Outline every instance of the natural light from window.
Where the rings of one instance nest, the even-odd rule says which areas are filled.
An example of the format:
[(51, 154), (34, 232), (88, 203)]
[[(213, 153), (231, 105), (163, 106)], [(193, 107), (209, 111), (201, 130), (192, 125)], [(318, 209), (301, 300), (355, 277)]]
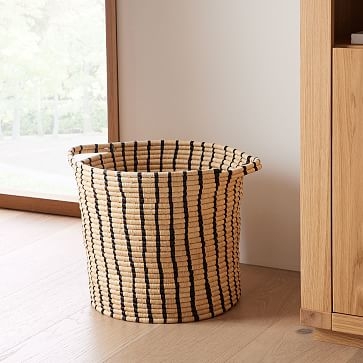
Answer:
[(107, 116), (105, 6), (103, 0), (34, 0), (28, 1), (12, 0), (0, 1), (0, 193), (31, 196), (36, 196), (67, 200), (75, 198), (77, 192), (72, 171), (67, 161), (67, 150), (71, 147), (80, 144), (107, 142)]

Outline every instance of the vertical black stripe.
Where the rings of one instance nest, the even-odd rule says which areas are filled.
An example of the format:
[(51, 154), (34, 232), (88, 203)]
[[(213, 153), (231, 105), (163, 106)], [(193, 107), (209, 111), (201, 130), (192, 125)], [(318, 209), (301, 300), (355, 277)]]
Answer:
[(220, 169), (223, 170), (223, 167), (227, 159), (227, 146), (224, 146), (224, 156), (222, 160)]
[(199, 169), (201, 170), (203, 166), (204, 155), (205, 153), (205, 142), (202, 142), (201, 144), (202, 150), (200, 162), (200, 166)]
[(169, 198), (170, 218), (170, 237), (171, 255), (174, 275), (174, 279), (176, 291), (176, 298), (175, 296), (176, 301), (178, 317), (178, 322), (182, 322), (182, 316), (180, 300), (180, 290), (178, 278), (178, 270), (176, 258), (175, 253), (175, 241), (174, 218), (174, 211), (172, 195), (172, 181), (171, 174), (169, 171), (168, 176), (168, 194)]
[[(95, 247), (93, 232), (92, 219), (91, 221), (90, 211), (88, 205), (86, 194), (86, 191), (85, 194), (85, 201), (87, 212), (89, 224), (91, 241), (91, 245), (92, 253), (94, 258), (95, 268), (96, 279), (99, 297), (101, 307), (101, 311), (103, 314), (104, 310), (103, 301), (99, 276), (99, 271), (97, 258), (95, 252), (94, 245)], [(95, 307), (97, 307), (97, 305), (95, 302)], [(82, 169), (83, 171), (83, 166)]]
[(233, 163), (235, 162), (236, 152), (238, 150), (234, 149), (233, 152), (233, 156), (231, 162), (229, 166), (229, 169), (233, 168)]
[(138, 183), (139, 201), (140, 221), (142, 237), (142, 253), (144, 269), (144, 274), (146, 289), (146, 302), (148, 313), (149, 322), (153, 324), (152, 309), (150, 299), (150, 286), (148, 269), (146, 261), (147, 244), (146, 237), (145, 223), (144, 206), (144, 199), (142, 185), (142, 174), (140, 171), (138, 174)]
[(121, 146), (122, 157), (123, 159), (124, 171), (127, 172), (128, 170), (126, 158), (125, 151), (125, 143), (123, 142), (122, 141)]
[(150, 164), (151, 154), (150, 156), (151, 150), (151, 141), (149, 140), (147, 144), (147, 172), (150, 172)]
[(245, 163), (243, 159), (244, 155), (244, 152), (243, 152), (239, 154), (239, 159), (237, 163), (237, 167), (243, 167), (241, 166), (245, 165)]
[(126, 196), (124, 192), (122, 183), (121, 174), (119, 173), (117, 174), (119, 189), (121, 194), (122, 200), (122, 213), (124, 233), (126, 241), (130, 266), (132, 274), (132, 285), (133, 303), (135, 318), (136, 322), (139, 322), (138, 311), (138, 303), (136, 293), (136, 286), (135, 282), (136, 278), (136, 273), (133, 258), (129, 232), (128, 230), (126, 214), (126, 202), (127, 204)]
[(115, 149), (113, 144), (111, 142), (110, 146), (110, 150), (113, 163), (113, 170), (116, 171), (117, 169), (117, 165), (115, 155)]
[[(89, 227), (91, 231), (90, 235), (92, 255), (95, 259), (94, 250), (94, 244), (92, 234), (90, 218), (87, 222), (86, 211), (89, 217), (89, 211), (86, 193), (84, 186), (83, 173), (83, 167), (78, 164), (76, 166), (76, 175), (80, 176), (79, 190), (79, 194), (81, 201), (83, 198), (85, 206), (85, 211), (80, 202), (80, 207), (82, 219), (83, 223), (84, 224), (88, 222)], [(90, 288), (92, 284), (92, 289), (91, 293), (92, 297), (92, 301), (94, 302), (95, 308), (97, 308), (96, 296), (95, 291), (95, 285), (93, 284), (93, 280), (91, 274), (92, 267), (93, 263), (92, 264), (91, 256), (89, 252), (87, 240), (87, 231), (83, 224), (83, 229), (84, 236), (84, 240), (87, 245), (86, 252), (87, 250), (87, 255), (89, 262), (89, 280)], [(96, 262), (95, 262), (97, 281), (99, 283), (98, 277), (98, 273), (97, 266)]]
[(108, 171), (104, 170), (104, 176), (105, 188), (107, 200), (107, 210), (110, 228), (111, 239), (113, 254), (113, 256), (115, 263), (116, 270), (118, 278), (119, 286), (119, 290), (121, 302), (120, 301), (122, 315), (122, 319), (126, 321), (126, 315), (125, 311), (124, 298), (122, 278), (120, 271), (118, 260), (116, 254), (116, 250), (115, 237), (112, 218), (112, 205), (110, 193), (108, 189), (109, 184), (108, 183), (107, 172)]
[(155, 189), (155, 201), (156, 199), (155, 208), (155, 218), (156, 238), (157, 260), (158, 268), (160, 279), (160, 292), (162, 304), (162, 310), (164, 322), (165, 324), (167, 320), (166, 301), (164, 287), (164, 277), (162, 265), (161, 260), (161, 246), (159, 220), (159, 204), (160, 200), (159, 189), (159, 177), (158, 172), (154, 173)]
[(137, 156), (138, 144), (136, 140), (134, 143), (134, 172), (137, 172), (138, 168), (138, 160)]
[(187, 187), (187, 173), (185, 170), (183, 173), (183, 203), (185, 223), (185, 233), (184, 237), (186, 254), (187, 256), (189, 276), (190, 288), (190, 294), (191, 308), (193, 316), (195, 321), (199, 321), (199, 318), (196, 307), (195, 294), (194, 275), (191, 257), (189, 242), (189, 214), (188, 209), (187, 192), (188, 194)]
[(219, 243), (218, 239), (217, 224), (217, 197), (219, 186), (220, 185), (219, 178), (221, 171), (218, 169), (214, 169), (215, 180), (216, 188), (214, 193), (214, 197), (213, 230), (214, 242), (216, 257), (216, 267), (218, 284), (221, 304), (223, 312), (227, 311), (226, 310), (225, 308), (224, 297), (221, 285), (219, 266), (220, 266), (219, 261), (219, 249), (218, 245)]
[(95, 144), (95, 153), (98, 153), (98, 144)]
[(230, 302), (231, 306), (232, 304), (232, 293), (230, 283), (230, 269), (229, 262), (228, 258), (229, 242), (227, 239), (227, 226), (228, 204), (228, 192), (231, 179), (232, 175), (232, 171), (230, 169), (228, 172), (228, 176), (225, 188), (224, 195), (225, 193), (224, 210), (224, 217), (223, 226), (224, 232), (225, 254), (225, 259), (227, 274), (228, 290)]
[[(237, 216), (238, 220), (236, 222), (238, 223), (239, 227), (237, 233), (238, 233), (238, 237), (240, 237), (240, 225), (239, 221), (241, 217), (240, 216), (240, 209), (241, 195), (243, 178), (240, 178), (238, 184), (238, 191), (237, 189), (238, 198), (237, 202), (238, 210)], [(240, 259), (240, 250), (239, 246), (240, 238), (239, 238), (237, 246), (237, 271), (239, 271)], [(241, 294), (241, 290), (240, 277), (238, 274), (238, 280), (237, 278), (238, 285), (239, 297)]]
[(104, 166), (103, 157), (101, 153), (99, 156), (100, 162), (101, 160), (101, 165), (102, 169), (105, 169), (105, 164)]
[(194, 141), (191, 141), (190, 144), (190, 152), (188, 162), (188, 170), (192, 170), (192, 160), (194, 149)]
[[(80, 200), (84, 199), (85, 201), (86, 210), (88, 209), (87, 204), (87, 200), (86, 200), (84, 184), (83, 177), (83, 170), (82, 165), (81, 163), (77, 163), (75, 166), (75, 173), (76, 179), (79, 174), (79, 183), (77, 183), (78, 189), (79, 198)], [(85, 213), (82, 202), (79, 205), (82, 217), (85, 217)]]
[(160, 159), (160, 167), (159, 171), (162, 172), (163, 170), (163, 161), (164, 145), (164, 140), (161, 140), (161, 144)]
[(203, 173), (200, 169), (198, 172), (199, 179), (199, 183), (198, 206), (198, 216), (200, 235), (202, 247), (203, 265), (204, 272), (205, 286), (207, 298), (209, 305), (209, 310), (213, 318), (214, 316), (213, 304), (212, 299), (211, 290), (208, 277), (208, 268), (206, 258), (206, 251), (204, 231), (202, 211), (202, 203), (203, 181)]
[(100, 239), (101, 249), (101, 253), (104, 261), (106, 278), (107, 290), (109, 302), (110, 315), (113, 316), (113, 307), (110, 289), (109, 278), (108, 267), (105, 255), (104, 246), (104, 240), (103, 231), (102, 220), (101, 215), (99, 210), (97, 193), (94, 182), (94, 170), (95, 169), (91, 168), (91, 187), (93, 191), (96, 213), (98, 218), (99, 228)]
[(83, 150), (83, 145), (80, 145), (79, 155), (80, 154), (81, 154)]
[(179, 145), (179, 140), (176, 140), (175, 150), (173, 160), (173, 170), (176, 171), (176, 163), (178, 155)]
[(233, 194), (234, 196), (233, 200), (232, 213), (231, 224), (232, 230), (233, 250), (233, 255), (232, 253), (233, 259), (233, 267), (234, 265), (233, 272), (234, 286), (234, 290), (237, 295), (237, 289), (236, 270), (235, 249), (237, 248), (236, 244), (238, 243), (239, 246), (239, 239), (237, 242), (236, 239), (235, 222), (236, 214), (235, 216), (236, 210), (235, 211), (236, 205), (236, 194), (237, 180), (235, 180), (233, 188)]
[(211, 159), (209, 163), (209, 166), (210, 170), (212, 168), (212, 164), (214, 159), (215, 153), (215, 145), (213, 142), (212, 147), (212, 152)]

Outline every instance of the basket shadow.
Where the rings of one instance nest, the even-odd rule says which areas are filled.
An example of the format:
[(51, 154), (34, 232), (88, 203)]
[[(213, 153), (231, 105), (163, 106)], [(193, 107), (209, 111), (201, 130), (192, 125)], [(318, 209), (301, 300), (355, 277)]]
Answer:
[(241, 265), (241, 275), (242, 295), (239, 302), (229, 311), (215, 319), (231, 322), (243, 322), (247, 324), (253, 324), (268, 320), (275, 320), (282, 317), (295, 319), (298, 325), (299, 319), (300, 297), (300, 274), (297, 272), (267, 268), (263, 268), (255, 266)]

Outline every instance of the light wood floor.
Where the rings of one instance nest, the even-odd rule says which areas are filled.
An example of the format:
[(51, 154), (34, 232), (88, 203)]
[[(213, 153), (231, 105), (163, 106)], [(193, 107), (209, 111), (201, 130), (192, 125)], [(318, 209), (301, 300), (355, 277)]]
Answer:
[(124, 322), (105, 317), (93, 310), (89, 303), (85, 257), (82, 242), (80, 220), (75, 218), (62, 217), (13, 211), (0, 210), (0, 361), (13, 362), (66, 362), (70, 361), (91, 362), (287, 362), (352, 362), (363, 362), (363, 350), (314, 341), (312, 334), (299, 333), (299, 273), (242, 265), (243, 296), (240, 303), (225, 315), (204, 322), (176, 325), (148, 325)]

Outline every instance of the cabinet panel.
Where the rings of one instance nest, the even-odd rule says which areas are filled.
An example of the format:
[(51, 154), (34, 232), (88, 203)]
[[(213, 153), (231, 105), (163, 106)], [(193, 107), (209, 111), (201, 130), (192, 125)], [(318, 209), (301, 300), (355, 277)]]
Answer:
[(332, 329), (337, 332), (340, 332), (350, 334), (363, 336), (363, 318), (361, 317), (334, 313), (333, 315), (332, 313)]
[(332, 168), (333, 214), (333, 306), (334, 312), (346, 314), (363, 316), (363, 70), (363, 49), (334, 49), (333, 58), (333, 160)]
[[(330, 0), (302, 0), (301, 5), (301, 129), (301, 192), (300, 196), (301, 204), (301, 306), (303, 311), (322, 313), (331, 313), (332, 308), (331, 289), (331, 88), (332, 10)], [(324, 328), (325, 324), (319, 327)]]

